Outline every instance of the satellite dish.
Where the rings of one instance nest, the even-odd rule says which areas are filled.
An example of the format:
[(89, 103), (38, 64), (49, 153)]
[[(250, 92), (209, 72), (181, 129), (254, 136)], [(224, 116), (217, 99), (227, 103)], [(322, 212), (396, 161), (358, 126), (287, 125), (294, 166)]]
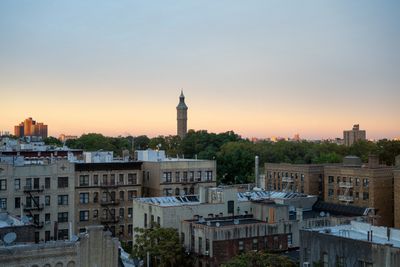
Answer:
[(199, 222), (200, 223), (205, 223), (205, 219), (202, 217), (200, 217)]
[(73, 235), (72, 234), (71, 241), (75, 242), (79, 240), (79, 237), (75, 235)]
[(239, 220), (238, 219), (234, 219), (234, 224), (237, 225), (239, 224)]
[(14, 220), (10, 218), (6, 220), (7, 224), (11, 226), (14, 225)]
[(7, 233), (3, 238), (4, 243), (7, 245), (11, 244), (12, 243), (16, 240), (17, 236), (15, 232), (9, 232), (11, 233)]
[(208, 220), (206, 224), (208, 225), (206, 226), (211, 226), (211, 222), (209, 221)]
[(325, 212), (323, 211), (320, 212), (320, 217), (324, 217), (325, 216)]
[(330, 215), (330, 213), (328, 211), (326, 214), (326, 217), (329, 217)]
[(220, 223), (218, 222), (216, 222), (216, 227), (220, 227)]
[(21, 220), (22, 222), (22, 223), (26, 224), (30, 222), (30, 219), (26, 216), (22, 216)]

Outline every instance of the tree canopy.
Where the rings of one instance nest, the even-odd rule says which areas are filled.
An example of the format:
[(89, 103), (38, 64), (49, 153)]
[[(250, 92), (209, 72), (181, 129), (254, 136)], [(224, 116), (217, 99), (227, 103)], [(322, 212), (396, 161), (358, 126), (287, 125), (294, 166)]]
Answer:
[(394, 165), (396, 155), (400, 155), (400, 141), (392, 141), (384, 139), (377, 142), (365, 141), (358, 142), (349, 147), (328, 142), (318, 142), (302, 141), (298, 142), (284, 141), (274, 142), (266, 141), (252, 142), (231, 131), (220, 133), (209, 133), (205, 130), (189, 130), (186, 136), (182, 139), (178, 136), (159, 136), (151, 138), (144, 135), (133, 137), (106, 137), (100, 134), (85, 134), (75, 140), (69, 140), (65, 143), (72, 148), (78, 148), (90, 151), (103, 150), (109, 150), (114, 151), (115, 155), (121, 155), (123, 150), (139, 149), (143, 150), (148, 148), (165, 150), (167, 155), (171, 157), (179, 157), (217, 160), (217, 181), (221, 183), (244, 183), (254, 181), (254, 159), (257, 154), (260, 159), (260, 167), (262, 170), (264, 162), (281, 163), (309, 164), (314, 163), (322, 164), (327, 163), (340, 163), (344, 156), (351, 155), (359, 156), (366, 163), (370, 154), (375, 154), (379, 156), (381, 162), (390, 165)]
[(144, 228), (135, 228), (135, 235), (136, 241), (133, 250), (133, 257), (143, 259), (146, 266), (147, 256), (148, 252), (151, 262), (158, 261), (160, 267), (187, 266), (192, 266), (193, 262), (191, 257), (185, 253), (183, 246), (180, 242), (177, 230), (173, 228), (162, 228), (155, 224), (152, 228), (142, 229)]

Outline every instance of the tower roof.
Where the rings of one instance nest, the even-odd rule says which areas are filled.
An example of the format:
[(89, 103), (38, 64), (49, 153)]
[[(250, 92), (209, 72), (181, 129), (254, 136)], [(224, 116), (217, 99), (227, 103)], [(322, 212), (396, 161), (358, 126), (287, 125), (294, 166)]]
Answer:
[(181, 90), (181, 94), (179, 98), (180, 98), (179, 105), (178, 103), (177, 109), (188, 109), (187, 105), (185, 103), (185, 97), (183, 93), (183, 90)]

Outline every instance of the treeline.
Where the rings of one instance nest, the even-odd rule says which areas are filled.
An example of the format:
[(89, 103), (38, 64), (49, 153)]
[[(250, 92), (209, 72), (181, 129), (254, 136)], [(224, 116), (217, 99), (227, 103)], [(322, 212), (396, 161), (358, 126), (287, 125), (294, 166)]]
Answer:
[(106, 137), (100, 134), (86, 134), (77, 139), (67, 141), (66, 145), (71, 148), (77, 148), (89, 151), (106, 150), (114, 151), (115, 155), (121, 155), (123, 150), (143, 150), (148, 148), (165, 150), (167, 155), (171, 157), (178, 157), (205, 159), (215, 159), (217, 163), (217, 177), (219, 182), (224, 184), (249, 182), (254, 180), (254, 158), (257, 154), (260, 158), (260, 168), (266, 162), (278, 163), (282, 162), (289, 163), (340, 163), (345, 155), (357, 155), (366, 163), (370, 154), (375, 154), (379, 156), (381, 163), (394, 166), (395, 156), (400, 154), (400, 141), (381, 140), (377, 142), (363, 141), (356, 143), (350, 147), (327, 142), (310, 142), (306, 141), (296, 142), (281, 141), (277, 142), (262, 141), (254, 143), (240, 136), (232, 131), (217, 134), (208, 132), (204, 130), (198, 131), (190, 130), (186, 137), (182, 139), (178, 136), (161, 136), (150, 138), (146, 136), (129, 137)]

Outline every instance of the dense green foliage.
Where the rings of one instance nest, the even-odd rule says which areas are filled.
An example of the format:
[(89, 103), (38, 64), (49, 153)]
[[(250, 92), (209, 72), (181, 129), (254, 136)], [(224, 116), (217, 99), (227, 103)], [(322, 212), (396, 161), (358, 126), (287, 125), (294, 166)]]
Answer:
[(221, 266), (226, 267), (294, 267), (297, 265), (288, 258), (284, 256), (262, 252), (249, 251), (249, 252), (242, 254), (237, 256), (227, 263)]
[(316, 163), (340, 163), (345, 155), (357, 155), (366, 163), (370, 153), (379, 156), (381, 163), (394, 166), (395, 156), (400, 154), (400, 141), (381, 140), (377, 142), (363, 141), (356, 143), (350, 147), (328, 142), (312, 142), (306, 141), (296, 142), (282, 141), (276, 142), (262, 141), (254, 143), (242, 138), (238, 135), (231, 131), (218, 134), (208, 132), (204, 130), (198, 131), (190, 130), (185, 138), (181, 139), (177, 136), (160, 136), (152, 138), (146, 136), (130, 137), (106, 137), (100, 134), (86, 134), (75, 140), (68, 140), (66, 144), (70, 147), (84, 149), (89, 151), (104, 150), (112, 150), (116, 155), (120, 155), (124, 149), (145, 149), (149, 148), (165, 150), (168, 156), (179, 157), (217, 160), (218, 181), (225, 184), (236, 183), (244, 183), (253, 181), (254, 167), (254, 158), (257, 154), (260, 158), (260, 168), (265, 162), (278, 163), (282, 162), (289, 163), (301, 163), (305, 164)]
[(145, 229), (141, 228), (135, 228), (135, 234), (136, 241), (132, 252), (133, 257), (144, 260), (146, 267), (147, 263), (147, 253), (149, 253), (150, 261), (154, 264), (157, 260), (160, 264), (156, 265), (161, 267), (178, 266), (193, 266), (193, 260), (190, 256), (186, 254), (182, 245), (180, 242), (177, 230), (173, 228), (161, 228), (157, 225), (154, 225), (154, 227)]
[(60, 147), (62, 146), (62, 142), (58, 139), (54, 137), (50, 137), (52, 136), (46, 138), (42, 141), (46, 144), (44, 145), (55, 146)]

